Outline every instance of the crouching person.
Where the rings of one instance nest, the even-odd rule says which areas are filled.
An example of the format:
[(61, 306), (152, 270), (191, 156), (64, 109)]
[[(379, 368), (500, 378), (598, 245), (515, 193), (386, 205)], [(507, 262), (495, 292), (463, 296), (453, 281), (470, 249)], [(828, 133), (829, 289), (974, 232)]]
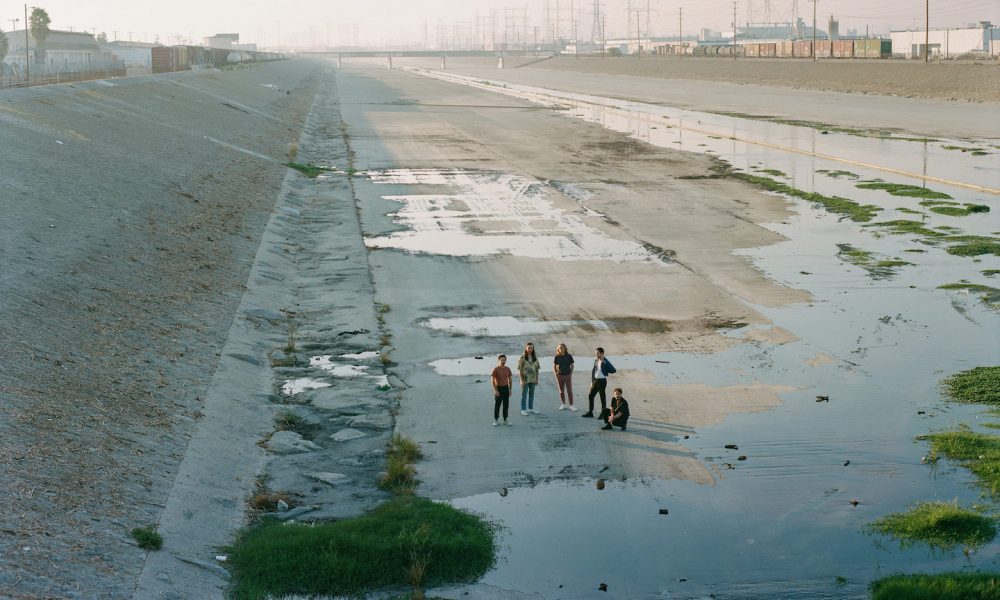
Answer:
[(621, 388), (614, 388), (610, 408), (604, 409), (601, 414), (601, 418), (605, 421), (605, 425), (601, 428), (604, 430), (611, 430), (615, 427), (619, 427), (622, 431), (626, 430), (627, 424), (629, 417), (629, 408), (626, 399), (623, 397)]

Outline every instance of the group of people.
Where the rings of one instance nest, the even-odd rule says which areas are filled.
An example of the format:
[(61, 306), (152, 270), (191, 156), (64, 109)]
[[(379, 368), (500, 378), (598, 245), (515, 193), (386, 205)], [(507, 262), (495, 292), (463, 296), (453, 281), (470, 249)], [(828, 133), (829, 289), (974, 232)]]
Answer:
[[(581, 417), (594, 419), (595, 398), (600, 396), (601, 410), (598, 416), (605, 424), (601, 429), (610, 430), (617, 426), (625, 432), (629, 415), (629, 409), (621, 388), (614, 388), (610, 408), (607, 404), (606, 394), (608, 377), (617, 370), (607, 358), (603, 348), (597, 347), (591, 372), (591, 385), (588, 397), (589, 404), (588, 411)], [(529, 342), (525, 346), (523, 354), (519, 357), (517, 365), (518, 379), (521, 386), (521, 416), (539, 413), (534, 407), (534, 393), (539, 380), (541, 367), (535, 351), (534, 344)], [(492, 370), (491, 379), (495, 401), (493, 426), (500, 426), (501, 408), (504, 425), (512, 425), (508, 418), (510, 396), (513, 388), (513, 371), (506, 365), (507, 356), (502, 354), (497, 357), (497, 366)], [(575, 361), (564, 343), (557, 345), (553, 365), (560, 401), (559, 410), (578, 411), (574, 403), (572, 380)]]

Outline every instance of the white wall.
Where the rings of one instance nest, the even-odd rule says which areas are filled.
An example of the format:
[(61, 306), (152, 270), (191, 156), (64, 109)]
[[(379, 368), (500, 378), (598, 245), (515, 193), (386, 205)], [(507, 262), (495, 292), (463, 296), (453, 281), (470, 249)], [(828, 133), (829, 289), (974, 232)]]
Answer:
[(923, 46), (927, 35), (932, 57), (954, 58), (972, 52), (991, 52), (989, 38), (991, 33), (995, 39), (992, 45), (992, 55), (1000, 55), (1000, 36), (996, 27), (984, 31), (981, 27), (973, 29), (931, 30), (928, 35), (923, 31), (903, 31), (890, 33), (892, 41), (894, 54), (900, 54), (910, 58), (923, 58)]

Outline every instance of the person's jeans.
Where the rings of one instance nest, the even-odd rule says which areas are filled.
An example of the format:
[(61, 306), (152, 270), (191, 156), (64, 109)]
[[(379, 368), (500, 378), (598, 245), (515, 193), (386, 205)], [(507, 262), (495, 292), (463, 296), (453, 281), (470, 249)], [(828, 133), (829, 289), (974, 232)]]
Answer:
[(503, 409), (503, 416), (505, 422), (508, 418), (509, 401), (510, 393), (510, 388), (507, 386), (498, 386), (495, 398), (494, 420), (499, 420), (501, 404)]
[(573, 406), (572, 372), (568, 374), (556, 374), (557, 385), (559, 392), (560, 401), (569, 406)]
[(588, 398), (589, 402), (589, 413), (593, 413), (594, 409), (594, 399), (599, 393), (600, 397), (602, 412), (606, 407), (606, 394), (607, 378), (592, 379), (592, 384)]
[(537, 384), (535, 383), (523, 383), (521, 391), (521, 411), (529, 410), (533, 410), (533, 404), (535, 388)]

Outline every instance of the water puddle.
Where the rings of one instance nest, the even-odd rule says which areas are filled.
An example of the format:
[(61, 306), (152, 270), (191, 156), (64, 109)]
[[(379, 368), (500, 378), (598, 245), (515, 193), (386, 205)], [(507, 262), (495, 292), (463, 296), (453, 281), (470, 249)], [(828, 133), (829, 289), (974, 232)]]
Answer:
[(400, 203), (402, 208), (389, 215), (401, 230), (384, 235), (365, 237), (367, 247), (401, 249), (409, 252), (467, 256), (507, 255), (555, 260), (588, 260), (618, 262), (658, 262), (664, 260), (636, 241), (611, 238), (594, 225), (598, 213), (588, 210), (585, 215), (557, 207), (552, 198), (555, 189), (544, 182), (510, 174), (489, 172), (440, 169), (397, 169), (366, 173), (372, 182), (378, 184), (437, 186), (445, 188), (435, 193), (382, 196), (387, 200)]
[[(784, 484), (761, 489), (757, 478), (780, 479), (785, 460), (774, 457), (751, 468), (732, 471), (726, 480), (708, 488), (691, 482), (646, 480), (606, 481), (600, 490), (595, 480), (578, 483), (553, 483), (454, 500), (455, 506), (479, 512), (503, 525), (501, 559), (480, 583), (536, 594), (542, 598), (727, 598), (731, 599), (868, 598), (867, 582), (897, 572), (933, 572), (988, 565), (1000, 547), (997, 542), (966, 558), (960, 549), (941, 555), (919, 547), (901, 549), (893, 542), (881, 542), (859, 531), (883, 503), (906, 495), (907, 487), (885, 486), (878, 496), (867, 495), (856, 507), (851, 504), (858, 490), (848, 476), (832, 485), (819, 470), (811, 477), (798, 468), (794, 494)], [(601, 583), (607, 585), (607, 593), (598, 590)], [(905, 470), (921, 471), (920, 464)], [(806, 468), (808, 460), (796, 461)]]
[(303, 391), (330, 387), (332, 384), (312, 378), (297, 378), (286, 381), (281, 388), (282, 394), (290, 396), (295, 395)]
[(610, 328), (601, 320), (545, 320), (507, 316), (485, 316), (481, 317), (432, 318), (421, 321), (422, 325), (431, 329), (470, 336), (482, 336), (497, 337), (537, 335), (563, 331), (573, 328), (585, 328), (604, 332)]
[[(334, 362), (332, 355), (310, 357), (310, 367), (317, 368), (329, 373), (332, 377), (343, 378), (365, 378), (372, 379), (378, 388), (389, 388), (388, 377), (383, 374), (376, 374), (369, 372), (369, 366)], [(375, 352), (366, 352), (359, 354), (349, 354), (341, 355), (341, 358), (366, 359), (379, 355)]]

